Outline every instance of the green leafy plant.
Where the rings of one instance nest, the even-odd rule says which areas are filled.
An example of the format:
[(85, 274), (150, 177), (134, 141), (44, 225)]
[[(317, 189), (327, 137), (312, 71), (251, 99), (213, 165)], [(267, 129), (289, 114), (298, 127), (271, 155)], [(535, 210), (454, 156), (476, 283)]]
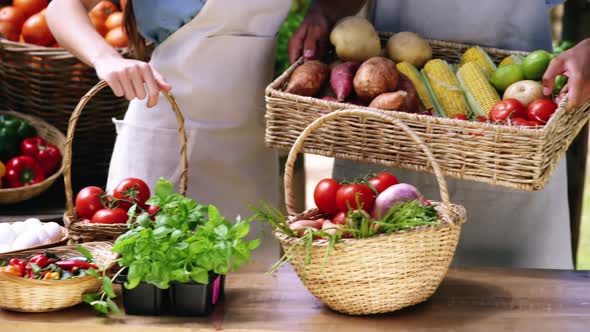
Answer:
[[(127, 270), (127, 281), (124, 286), (128, 289), (133, 289), (141, 282), (149, 283), (161, 289), (167, 289), (171, 282), (186, 283), (192, 281), (208, 285), (210, 273), (225, 274), (238, 268), (243, 264), (250, 261), (250, 253), (259, 246), (260, 240), (248, 241), (244, 239), (250, 231), (250, 220), (240, 220), (239, 216), (234, 224), (223, 217), (218, 209), (212, 205), (201, 205), (194, 200), (173, 192), (173, 184), (161, 178), (156, 185), (154, 196), (145, 203), (162, 208), (153, 222), (147, 212), (137, 212), (136, 206), (130, 207), (128, 225), (130, 229), (116, 240), (112, 251), (121, 255), (117, 262), (122, 268)], [(104, 280), (102, 293), (86, 297), (99, 313), (108, 313), (109, 309), (114, 312), (108, 300), (113, 298), (111, 281), (104, 275), (94, 275)]]

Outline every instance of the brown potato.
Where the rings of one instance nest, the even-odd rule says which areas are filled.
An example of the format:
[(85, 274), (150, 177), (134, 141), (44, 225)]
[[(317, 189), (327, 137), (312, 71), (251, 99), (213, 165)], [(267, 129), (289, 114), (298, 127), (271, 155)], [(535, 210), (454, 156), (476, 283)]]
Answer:
[(326, 81), (328, 74), (328, 65), (316, 60), (307, 62), (295, 69), (292, 75), (285, 91), (291, 93), (303, 96), (315, 96), (319, 92)]
[(377, 96), (387, 92), (392, 92), (398, 90), (398, 85), (399, 75), (394, 62), (389, 59), (382, 57), (373, 57), (362, 64), (356, 72), (353, 83), (355, 91), (358, 97), (367, 101), (373, 100)]
[(384, 93), (376, 97), (371, 103), (368, 107), (375, 108), (385, 110), (400, 110), (404, 104), (408, 92), (402, 91), (397, 91), (393, 92)]

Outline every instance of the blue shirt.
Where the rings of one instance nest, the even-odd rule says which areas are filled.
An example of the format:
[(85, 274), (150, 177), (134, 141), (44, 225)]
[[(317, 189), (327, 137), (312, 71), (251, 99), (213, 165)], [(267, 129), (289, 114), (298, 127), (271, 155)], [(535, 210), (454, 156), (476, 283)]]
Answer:
[(160, 44), (167, 38), (181, 27), (192, 20), (201, 10), (207, 0), (133, 0), (129, 3), (132, 3), (139, 33), (147, 40)]

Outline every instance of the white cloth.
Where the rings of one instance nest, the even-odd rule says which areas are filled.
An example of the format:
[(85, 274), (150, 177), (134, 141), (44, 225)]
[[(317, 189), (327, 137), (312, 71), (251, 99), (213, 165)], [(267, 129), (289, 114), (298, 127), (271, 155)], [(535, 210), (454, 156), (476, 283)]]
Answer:
[[(573, 269), (573, 262), (571, 248), (567, 188), (566, 163), (563, 158), (543, 191), (535, 192), (523, 192), (475, 182), (447, 178), (449, 191), (452, 202), (466, 206), (467, 212), (467, 222), (463, 228), (461, 237), (453, 265), (490, 266), (536, 268)], [(457, 41), (520, 50), (550, 49), (551, 45), (550, 24), (546, 4), (540, 0), (525, 0), (519, 1), (505, 0), (483, 1), (445, 0), (377, 0), (373, 16), (378, 31), (414, 31), (428, 38)], [(416, 185), (427, 198), (439, 198), (438, 189), (434, 176), (403, 170), (393, 169), (394, 173), (403, 181)], [(336, 160), (334, 168), (334, 176), (339, 179), (346, 178), (350, 179), (369, 172), (384, 170), (381, 166), (355, 164), (349, 161)]]
[[(290, 8), (291, 0), (209, 0), (197, 16), (169, 37), (155, 49), (151, 62), (172, 86), (172, 91), (184, 116), (188, 142), (188, 196), (199, 202), (216, 205), (227, 219), (232, 220), (238, 215), (244, 218), (252, 215), (247, 204), (257, 204), (262, 200), (278, 206), (278, 155), (264, 146), (264, 89), (272, 78), (277, 33)], [(144, 179), (152, 189), (158, 178), (163, 177), (178, 185), (180, 173), (180, 144), (175, 116), (165, 98), (161, 96), (156, 108), (148, 109), (145, 101), (133, 100), (123, 120), (114, 120), (118, 134), (111, 162), (107, 190), (112, 189), (121, 179), (132, 176)], [(252, 237), (263, 237), (262, 246), (253, 254), (253, 264), (244, 266), (244, 270), (264, 270), (279, 258), (279, 246), (268, 227), (253, 223)]]

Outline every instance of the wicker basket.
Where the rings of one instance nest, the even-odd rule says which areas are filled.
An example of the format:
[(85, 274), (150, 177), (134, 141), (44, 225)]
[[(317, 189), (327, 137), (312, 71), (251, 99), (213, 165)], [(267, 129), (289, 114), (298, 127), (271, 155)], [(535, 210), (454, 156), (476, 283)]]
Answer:
[[(407, 124), (432, 148), (434, 155), (441, 165), (444, 175), (456, 178), (470, 180), (527, 191), (541, 190), (547, 182), (560, 159), (588, 119), (590, 102), (570, 112), (564, 111), (567, 100), (563, 100), (551, 120), (542, 128), (512, 127), (391, 111), (384, 111)], [(372, 119), (360, 122), (357, 118), (341, 117), (311, 135), (302, 152), (424, 172), (431, 172), (431, 167), (425, 154), (420, 151), (419, 147), (387, 122)], [(283, 92), (295, 68), (302, 64), (300, 60), (267, 87), (266, 94), (267, 109), (266, 113), (267, 125), (265, 140), (268, 146), (287, 151), (305, 127), (323, 114), (346, 108), (370, 109), (365, 107), (300, 96)], [(456, 63), (469, 45), (438, 41), (430, 41), (433, 49), (433, 56)], [(484, 48), (497, 63), (507, 55), (526, 53), (488, 48)], [(382, 34), (383, 41), (391, 34)]]
[[(74, 140), (74, 133), (76, 129), (78, 120), (82, 112), (89, 100), (93, 98), (98, 92), (108, 86), (104, 81), (101, 81), (83, 96), (71, 116), (67, 132), (67, 136), (64, 157), (64, 178), (66, 198), (66, 211), (64, 215), (64, 220), (71, 242), (105, 241), (112, 240), (128, 230), (127, 224), (95, 224), (84, 222), (78, 218), (75, 211), (71, 172), (72, 164), (72, 144)], [(181, 167), (180, 186), (179, 190), (182, 195), (186, 194), (187, 182), (187, 142), (183, 116), (173, 96), (164, 92), (164, 94), (170, 103), (177, 118), (178, 128), (181, 144)]]
[[(96, 291), (100, 286), (100, 281), (94, 277), (87, 276), (65, 280), (37, 280), (13, 276), (0, 273), (0, 307), (9, 310), (23, 312), (48, 312), (67, 308), (83, 302), (82, 297), (84, 293)], [(93, 254), (97, 265), (106, 268), (110, 268), (116, 259), (115, 255), (111, 252), (112, 245), (108, 243), (97, 242), (82, 245)], [(34, 250), (12, 254), (0, 255), (0, 260), (5, 260), (13, 257), (24, 259), (33, 255), (50, 251), (58, 255), (67, 256), (80, 256), (79, 252), (75, 246), (64, 246), (45, 250)]]
[[(308, 290), (321, 301), (334, 310), (351, 315), (363, 315), (390, 312), (425, 301), (433, 294), (445, 276), (457, 246), (462, 224), (466, 219), (466, 210), (461, 206), (450, 204), (446, 183), (439, 166), (430, 150), (419, 136), (409, 127), (393, 116), (370, 110), (340, 110), (321, 117), (308, 126), (297, 139), (290, 151), (285, 170), (285, 193), (287, 210), (291, 216), (290, 221), (319, 218), (320, 213), (316, 208), (295, 216), (295, 203), (292, 187), (293, 166), (306, 138), (316, 129), (330, 121), (337, 122), (340, 117), (371, 118), (388, 123), (410, 138), (426, 155), (438, 181), (442, 203), (437, 205), (441, 225), (424, 227), (362, 239), (345, 239), (330, 252), (326, 261), (327, 240), (318, 240), (313, 242), (311, 252), (311, 262), (305, 265), (305, 248), (288, 256), (289, 261)], [(277, 232), (277, 236), (286, 252), (298, 243), (299, 239)]]
[[(79, 61), (73, 54), (62, 48), (51, 48), (22, 43), (13, 42), (0, 38), (0, 109), (9, 109), (37, 116), (52, 124), (65, 134), (71, 113), (82, 96), (95, 85), (98, 80), (94, 69)], [(109, 89), (104, 91), (88, 105), (92, 115), (80, 121), (78, 125), (79, 137), (74, 146), (76, 171), (73, 175), (75, 185), (81, 187), (105, 178), (116, 135), (115, 129), (110, 120), (114, 117), (120, 117), (125, 113), (128, 103), (127, 99), (115, 97)], [(127, 57), (128, 53), (126, 49), (120, 49), (121, 54)], [(94, 149), (86, 149), (90, 145)]]
[[(8, 205), (28, 200), (37, 196), (49, 189), (58, 177), (60, 177), (63, 171), (63, 160), (60, 168), (52, 175), (40, 183), (28, 186), (17, 188), (8, 188), (0, 189), (0, 205)], [(46, 140), (47, 142), (57, 146), (63, 156), (66, 138), (58, 129), (39, 118), (32, 116), (10, 111), (0, 111), (0, 114), (13, 116), (13, 117), (25, 120), (37, 130), (39, 136)]]

